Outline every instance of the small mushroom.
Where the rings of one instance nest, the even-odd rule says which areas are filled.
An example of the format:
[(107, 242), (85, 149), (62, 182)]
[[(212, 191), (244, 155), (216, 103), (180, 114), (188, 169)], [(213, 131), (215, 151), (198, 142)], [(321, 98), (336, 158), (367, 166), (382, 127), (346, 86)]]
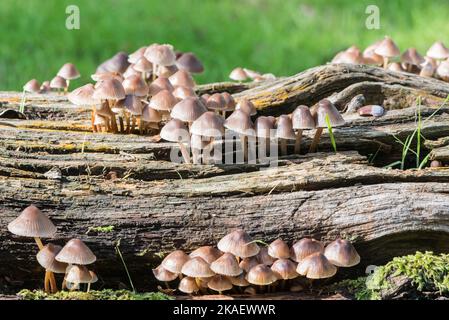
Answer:
[(173, 273), (177, 274), (181, 274), (181, 272), (183, 265), (191, 258), (181, 250), (175, 250), (165, 257), (161, 263), (161, 266), (166, 270)]
[[(174, 97), (180, 100), (186, 99), (188, 97), (198, 97), (193, 89), (193, 88), (186, 87), (182, 86), (179, 86), (174, 89), (173, 94)], [(202, 100), (203, 104), (205, 104), (204, 100), (203, 102)]]
[(272, 284), (278, 280), (278, 278), (276, 274), (267, 266), (263, 264), (260, 264), (250, 269), (246, 276), (246, 279), (249, 283), (260, 286), (262, 291), (263, 286), (271, 285)]
[(141, 73), (141, 76), (142, 80), (146, 81), (148, 72), (149, 73), (152, 72), (153, 68), (153, 64), (144, 57), (141, 57), (136, 63), (132, 65), (132, 68)]
[(133, 53), (129, 54), (128, 58), (128, 62), (132, 64), (134, 64), (142, 57), (143, 57), (145, 52), (147, 48), (148, 47), (145, 46), (141, 47), (135, 51)]
[(311, 238), (304, 238), (294, 243), (291, 249), (291, 256), (292, 260), (296, 262), (300, 262), (308, 256), (315, 253), (324, 253), (324, 246), (321, 242)]
[(383, 66), (386, 69), (388, 65), (390, 59), (393, 58), (397, 57), (400, 55), (400, 51), (396, 44), (395, 43), (390, 37), (386, 36), (382, 42), (378, 45), (374, 51), (376, 54), (382, 56), (384, 61)]
[(221, 295), (223, 291), (231, 290), (233, 286), (231, 281), (226, 277), (221, 275), (215, 275), (208, 281), (207, 285), (209, 289), (216, 291)]
[(275, 240), (269, 244), (268, 249), (268, 254), (272, 257), (276, 259), (284, 259), (282, 258), (288, 259), (290, 256), (290, 249), (287, 244), (281, 239), (277, 239)]
[(197, 293), (200, 289), (195, 278), (189, 277), (184, 277), (180, 282), (178, 288), (181, 292), (188, 294), (192, 294)]
[(449, 62), (448, 60), (444, 60), (446, 61), (443, 61), (439, 64), (437, 69), (436, 72), (439, 78), (447, 82), (449, 81)]
[(66, 283), (70, 283), (75, 284), (75, 288), (76, 287), (80, 286), (78, 285), (84, 283), (88, 284), (92, 280), (92, 276), (89, 271), (85, 266), (81, 265), (71, 265), (73, 266), (69, 266), (64, 279)]
[(296, 278), (299, 276), (296, 270), (297, 266), (295, 263), (288, 259), (284, 258), (276, 260), (273, 264), (272, 263), (271, 269), (277, 276), (279, 279), (288, 280)]
[(140, 76), (136, 75), (131, 75), (123, 80), (122, 85), (125, 91), (126, 96), (127, 95), (133, 95), (139, 97), (144, 97), (148, 96), (149, 88), (145, 81)]
[(50, 292), (54, 293), (58, 291), (57, 285), (54, 276), (52, 276), (52, 273), (60, 273), (64, 274), (68, 264), (55, 260), (56, 255), (57, 255), (63, 247), (49, 243), (40, 250), (36, 256), (37, 260), (42, 267), (46, 270), (44, 284), (45, 292)]
[(254, 126), (249, 115), (241, 110), (236, 110), (224, 121), (224, 126), (228, 129), (240, 135), (241, 145), (243, 152), (243, 160), (246, 161), (248, 160), (248, 136), (252, 136), (255, 134), (254, 130)]
[(111, 72), (123, 74), (126, 70), (130, 65), (128, 61), (128, 57), (127, 53), (123, 52), (118, 52), (112, 57), (108, 59), (99, 65), (96, 70), (96, 73), (100, 73)]
[(126, 95), (125, 99), (121, 100), (117, 102), (116, 107), (122, 107), (125, 109), (122, 113), (126, 121), (126, 132), (129, 133), (133, 131), (137, 120), (139, 123), (139, 130), (142, 135), (144, 127), (143, 115), (142, 117), (143, 111), (143, 106), (142, 102), (140, 98), (134, 95)]
[(259, 252), (257, 256), (257, 258), (260, 264), (265, 264), (263, 265), (271, 266), (274, 262), (276, 259), (269, 255), (268, 252), (268, 247), (262, 247)]
[(421, 63), (421, 70), (419, 74), (420, 76), (427, 77), (433, 77), (434, 73), (436, 72), (437, 64), (435, 60), (429, 57), (424, 57), (425, 61), (422, 65)]
[(177, 142), (179, 146), (185, 163), (191, 163), (190, 158), (190, 154), (186, 147), (184, 143), (190, 143), (190, 137), (188, 129), (182, 121), (178, 119), (173, 119), (168, 122), (165, 125), (161, 130), (160, 135), (162, 139), (173, 142)]
[(378, 105), (367, 105), (360, 108), (359, 108), (358, 112), (360, 116), (370, 116), (379, 117), (383, 115), (384, 115), (385, 111), (383, 107)]
[(79, 239), (72, 239), (66, 243), (66, 244), (56, 256), (55, 259), (60, 262), (77, 265), (88, 265), (93, 263), (96, 261), (96, 257), (93, 253), (83, 241)]
[[(255, 122), (255, 132), (258, 142), (258, 147), (259, 145), (258, 152), (259, 150), (258, 157), (259, 159), (263, 158), (270, 153), (270, 141), (275, 135), (276, 130), (275, 129), (275, 125), (276, 119), (270, 116), (268, 117), (262, 116), (258, 116)], [(262, 152), (266, 152), (263, 155)]]
[(82, 106), (90, 106), (92, 109), (91, 113), (92, 131), (96, 133), (96, 127), (94, 123), (95, 121), (96, 109), (96, 105), (100, 105), (100, 100), (93, 99), (93, 94), (95, 90), (93, 84), (87, 84), (76, 89), (69, 93), (67, 97), (69, 101), (75, 105)]
[(171, 92), (175, 91), (174, 90), (174, 87), (173, 87), (168, 79), (169, 78), (160, 77), (155, 80), (149, 85), (149, 94), (150, 96), (154, 96), (159, 92), (163, 90), (167, 90)]
[(70, 80), (74, 80), (80, 77), (80, 74), (74, 64), (70, 63), (65, 63), (58, 72), (57, 75), (65, 79), (66, 81), (66, 86), (64, 89), (66, 93), (68, 89), (70, 84)]
[(255, 256), (244, 258), (241, 260), (239, 264), (240, 268), (247, 272), (253, 267), (261, 263), (259, 261), (256, 254)]
[(254, 242), (253, 242), (251, 238), (246, 232), (241, 229), (238, 229), (230, 233), (225, 236), (219, 241), (217, 246), (219, 250), (226, 253), (230, 253), (240, 258), (245, 258), (255, 256), (259, 253), (260, 249), (258, 245)]
[(437, 160), (433, 160), (432, 162), (431, 160), (430, 166), (431, 168), (435, 168), (444, 167), (443, 163), (441, 161)]
[(281, 151), (282, 156), (283, 155), (287, 155), (287, 140), (295, 140), (296, 138), (295, 134), (293, 130), (293, 127), (291, 118), (287, 115), (280, 115), (277, 121), (276, 136), (280, 141)]
[(182, 121), (188, 123), (189, 129), (194, 121), (200, 117), (203, 113), (208, 112), (206, 108), (199, 98), (193, 97), (189, 97), (181, 101), (176, 104), (171, 111), (171, 117)]
[(230, 74), (229, 77), (231, 80), (238, 81), (246, 81), (248, 78), (248, 74), (240, 67), (236, 67), (238, 68), (233, 69)]
[(157, 66), (170, 66), (174, 65), (176, 60), (176, 56), (173, 49), (173, 46), (165, 44), (162, 45), (158, 44), (155, 44), (148, 46), (144, 53), (144, 57), (153, 64), (153, 79), (154, 81), (157, 73)]
[(449, 58), (449, 49), (445, 46), (443, 42), (439, 41), (437, 41), (429, 48), (426, 54), (426, 56), (436, 60), (439, 61), (445, 60), (445, 59)]
[(181, 56), (177, 58), (176, 63), (176, 65), (179, 69), (184, 70), (190, 73), (203, 73), (204, 69), (204, 67), (200, 60), (198, 59), (194, 53), (190, 52), (186, 52), (186, 53), (181, 54)]
[(233, 277), (229, 277), (227, 278), (231, 281), (232, 285), (239, 287), (246, 287), (250, 285), (250, 284), (246, 279), (246, 275), (245, 273), (241, 273), (239, 276)]
[(199, 257), (203, 258), (206, 262), (210, 264), (214, 261), (218, 259), (222, 254), (219, 250), (211, 246), (202, 246), (191, 252), (189, 255), (190, 258)]
[(178, 102), (178, 101), (172, 93), (171, 91), (167, 90), (162, 90), (152, 97), (148, 104), (150, 107), (161, 112), (161, 114), (167, 117), (168, 117), (171, 111)]
[(404, 72), (405, 71), (402, 67), (402, 65), (398, 62), (392, 62), (394, 63), (390, 63), (387, 68), (390, 71), (400, 72)]
[(207, 109), (215, 112), (218, 114), (221, 112), (223, 112), (226, 106), (226, 102), (222, 94), (219, 93), (215, 93), (207, 97), (205, 105), (206, 105)]
[(407, 72), (412, 72), (414, 67), (416, 68), (420, 68), (421, 64), (425, 62), (425, 60), (423, 56), (419, 54), (419, 53), (416, 48), (408, 48), (401, 56), (401, 61), (406, 69)]
[(61, 90), (62, 89), (63, 89), (65, 93), (67, 89), (67, 81), (63, 78), (60, 76), (55, 76), (50, 82), (50, 88), (52, 89), (56, 89), (59, 94)]
[(253, 116), (257, 114), (257, 111), (253, 103), (247, 99), (245, 98), (238, 102), (235, 108), (236, 110), (240, 110), (239, 109), (243, 111), (251, 116)]
[(322, 253), (318, 252), (308, 256), (298, 264), (297, 269), (298, 274), (302, 275), (310, 279), (318, 279), (329, 278), (335, 275), (338, 269), (331, 263), (328, 260)]
[(314, 129), (316, 125), (311, 113), (309, 107), (304, 105), (299, 105), (293, 112), (291, 117), (293, 128), (296, 132), (295, 145), (294, 151), (296, 155), (300, 153), (300, 148), (302, 137), (303, 130), (307, 130)]
[(217, 274), (221, 275), (234, 277), (240, 275), (243, 271), (239, 266), (239, 264), (235, 256), (229, 253), (224, 253), (223, 255), (216, 260), (211, 263), (210, 266), (211, 270)]
[(329, 261), (334, 265), (338, 267), (351, 267), (357, 265), (360, 261), (360, 257), (353, 245), (349, 241), (342, 239), (337, 239), (326, 246), (324, 254)]
[(162, 267), (162, 265), (160, 265), (154, 269), (152, 269), (153, 274), (158, 281), (161, 281), (165, 283), (168, 290), (170, 287), (168, 283), (178, 278), (178, 274), (174, 273), (171, 272)]
[[(112, 110), (114, 109), (118, 101), (124, 99), (126, 95), (122, 84), (119, 80), (112, 78), (114, 79), (107, 79), (100, 82), (96, 88), (92, 97), (95, 99), (98, 99), (107, 102), (107, 106)], [(115, 115), (111, 117), (111, 123), (112, 129), (114, 133), (118, 133), (118, 128), (116, 120)], [(120, 126), (121, 132), (124, 132), (124, 128), (123, 115), (119, 113)]]
[[(190, 129), (191, 134), (199, 136), (204, 137), (210, 141), (209, 146), (212, 147), (207, 149), (213, 148), (213, 143), (217, 138), (221, 139), (224, 134), (224, 119), (213, 112), (209, 111), (203, 113), (200, 117), (193, 122)], [(207, 159), (204, 159), (204, 152), (203, 154), (203, 160), (208, 160), (209, 156), (207, 156)], [(210, 149), (208, 153), (209, 155), (211, 150)]]

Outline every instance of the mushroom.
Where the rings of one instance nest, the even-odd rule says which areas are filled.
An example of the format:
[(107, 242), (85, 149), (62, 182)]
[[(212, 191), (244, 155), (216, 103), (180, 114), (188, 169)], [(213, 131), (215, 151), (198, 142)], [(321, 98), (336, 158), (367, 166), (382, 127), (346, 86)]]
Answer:
[(148, 85), (146, 83), (142, 78), (137, 75), (131, 75), (123, 80), (122, 85), (125, 91), (126, 96), (127, 95), (134, 95), (140, 97), (145, 97), (148, 95), (149, 89)]
[(261, 73), (247, 68), (243, 68), (244, 71), (248, 76), (249, 77), (254, 80), (255, 79), (261, 76)]
[(275, 240), (269, 244), (268, 249), (268, 255), (276, 259), (284, 259), (282, 258), (288, 259), (290, 256), (290, 249), (287, 244), (281, 239), (277, 239)]
[[(197, 96), (193, 88), (186, 87), (182, 86), (179, 86), (174, 89), (173, 94), (174, 97), (180, 100), (182, 100), (188, 97), (195, 97)], [(204, 105), (204, 101), (202, 101), (203, 103)]]
[(175, 91), (174, 90), (174, 87), (173, 87), (168, 79), (169, 78), (160, 77), (155, 80), (149, 85), (149, 95), (152, 96), (156, 95), (159, 92), (163, 90), (167, 90), (171, 92)]
[(239, 287), (246, 287), (250, 285), (250, 284), (246, 279), (246, 274), (242, 272), (239, 276), (233, 277), (229, 277), (227, 278), (231, 281), (232, 285)]
[(133, 66), (132, 64), (133, 69), (141, 73), (141, 77), (145, 82), (147, 78), (147, 73), (152, 71), (153, 67), (152, 63), (145, 58), (146, 57), (141, 57)]
[(218, 259), (222, 254), (219, 250), (211, 246), (202, 246), (191, 252), (189, 255), (190, 258), (199, 257), (203, 258), (206, 262), (210, 264), (214, 261)]
[(324, 253), (324, 246), (321, 242), (311, 238), (304, 238), (294, 243), (291, 249), (291, 256), (292, 260), (296, 262), (300, 262), (308, 256), (315, 253)]
[(194, 121), (200, 117), (204, 113), (208, 110), (206, 108), (199, 98), (193, 97), (189, 97), (181, 101), (176, 104), (171, 111), (171, 117), (182, 121), (188, 123), (189, 129)]
[(57, 75), (65, 79), (66, 81), (66, 87), (64, 88), (64, 92), (66, 93), (69, 87), (71, 79), (72, 80), (74, 80), (80, 77), (80, 74), (74, 64), (70, 63), (65, 63), (58, 72)]
[(226, 112), (229, 111), (234, 111), (236, 107), (236, 103), (233, 97), (227, 92), (222, 92), (221, 94), (223, 98), (224, 102), (224, 107), (222, 110), (222, 114), (225, 119), (226, 117)]
[(168, 290), (170, 287), (168, 283), (178, 278), (178, 274), (171, 272), (167, 270), (161, 265), (160, 265), (154, 269), (152, 269), (153, 274), (158, 281), (160, 281), (164, 282)]
[(245, 258), (255, 256), (259, 253), (260, 249), (258, 245), (254, 242), (253, 242), (251, 238), (246, 232), (241, 229), (238, 229), (230, 233), (225, 236), (219, 241), (217, 246), (219, 250), (226, 253), (230, 253), (240, 258)]
[(192, 150), (193, 162), (194, 164), (198, 164), (201, 163), (202, 156), (201, 155), (201, 151), (206, 149), (209, 146), (210, 142), (206, 137), (201, 136), (193, 134), (192, 133), (190, 140), (190, 146)]
[(95, 131), (98, 132), (107, 132), (110, 130), (109, 121), (109, 117), (107, 117), (97, 114), (94, 115), (93, 126), (95, 127)]
[(277, 275), (267, 266), (263, 264), (260, 264), (250, 269), (246, 276), (246, 279), (249, 283), (260, 286), (261, 292), (263, 287), (263, 286), (270, 285), (277, 281), (278, 279)]
[(93, 85), (89, 83), (76, 89), (69, 93), (67, 97), (69, 101), (75, 105), (82, 106), (90, 106), (92, 109), (91, 113), (92, 131), (96, 133), (96, 127), (94, 123), (95, 122), (96, 108), (95, 106), (101, 102), (99, 100), (93, 99), (94, 87)]
[(240, 268), (247, 272), (253, 267), (259, 264), (259, 261), (256, 254), (256, 256), (249, 257), (245, 258), (242, 259), (239, 264)]
[(96, 283), (98, 281), (98, 277), (97, 277), (96, 273), (90, 270), (89, 269), (89, 273), (91, 277), (90, 281), (88, 282), (87, 291), (88, 292), (90, 292), (91, 284)]
[(295, 154), (300, 154), (300, 148), (302, 137), (303, 130), (314, 129), (316, 125), (309, 108), (305, 105), (301, 105), (296, 108), (292, 114), (292, 121), (293, 129), (296, 130), (295, 148), (294, 149)]
[(147, 130), (151, 128), (158, 130), (159, 128), (159, 123), (161, 122), (162, 118), (161, 114), (156, 110), (152, 108), (149, 105), (145, 105), (142, 110), (141, 120), (144, 124), (143, 126), (145, 130)]
[(406, 71), (402, 68), (402, 65), (398, 62), (393, 62), (388, 65), (387, 70), (392, 71), (398, 72), (402, 72)]
[(153, 80), (155, 80), (157, 72), (157, 66), (170, 66), (174, 65), (176, 60), (176, 56), (173, 49), (173, 46), (165, 44), (162, 45), (158, 44), (155, 44), (148, 46), (144, 53), (144, 57), (153, 64)]
[(111, 72), (120, 73), (120, 74), (124, 73), (129, 66), (130, 64), (128, 61), (128, 55), (124, 52), (119, 52), (109, 59), (105, 61), (97, 67), (96, 72), (97, 73)]
[(440, 63), (436, 71), (436, 72), (440, 79), (441, 79), (447, 82), (449, 81), (449, 61), (447, 60), (445, 60)]
[(144, 127), (144, 122), (142, 118), (143, 109), (143, 105), (140, 98), (134, 95), (130, 94), (125, 96), (125, 99), (119, 100), (116, 104), (116, 108), (123, 108), (122, 114), (126, 121), (126, 128), (127, 126), (126, 132), (129, 133), (133, 131), (136, 123), (136, 118), (139, 123), (139, 131), (142, 135)]
[[(215, 93), (207, 97), (207, 99), (203, 99), (207, 102), (205, 104), (208, 110), (214, 111), (218, 114), (221, 112), (223, 112), (226, 106), (226, 102), (222, 94), (218, 93)], [(204, 96), (203, 94), (202, 99)]]
[(95, 107), (95, 118), (94, 123), (97, 127), (97, 131), (100, 132), (101, 130), (101, 126), (104, 126), (106, 129), (106, 131), (112, 131), (111, 128), (112, 120), (110, 119), (114, 118), (115, 120), (115, 114), (110, 108), (107, 101), (106, 100), (100, 103), (100, 105)]
[(158, 66), (157, 71), (157, 76), (160, 77), (164, 77), (168, 78), (170, 77), (179, 71), (179, 70), (176, 65), (171, 65), (173, 66)]
[(426, 54), (426, 56), (436, 60), (439, 62), (449, 58), (449, 49), (445, 46), (443, 42), (439, 41), (437, 41), (429, 48)]
[(65, 93), (67, 89), (67, 83), (65, 79), (60, 76), (55, 76), (50, 82), (50, 88), (55, 89), (56, 89), (59, 94), (60, 92), (60, 90), (63, 89)]
[(58, 253), (55, 258), (57, 261), (69, 264), (78, 265), (88, 265), (93, 263), (96, 261), (96, 257), (93, 253), (83, 241), (79, 239), (74, 238), (67, 242), (65, 246)]
[(238, 68), (233, 69), (230, 74), (229, 77), (231, 80), (238, 81), (246, 81), (248, 78), (248, 74), (240, 67), (236, 67)]
[(374, 51), (375, 54), (382, 56), (384, 61), (382, 66), (386, 69), (388, 65), (390, 59), (396, 57), (400, 55), (400, 51), (396, 44), (395, 43), (390, 37), (386, 36), (382, 42), (378, 45)]
[(183, 157), (185, 162), (186, 163), (190, 163), (190, 154), (186, 147), (184, 143), (190, 143), (190, 137), (188, 129), (182, 121), (178, 119), (172, 119), (161, 129), (160, 133), (160, 137), (165, 140), (178, 143)]
[(248, 114), (248, 115), (253, 116), (257, 114), (257, 111), (253, 103), (247, 99), (245, 98), (244, 98), (238, 102), (235, 108), (237, 110), (241, 109), (243, 111)]
[(419, 74), (420, 76), (427, 77), (433, 77), (437, 67), (437, 64), (435, 60), (427, 56), (423, 58), (426, 60), (421, 65), (421, 70)]
[(254, 126), (249, 115), (241, 110), (236, 110), (224, 121), (224, 126), (228, 129), (240, 135), (240, 139), (241, 145), (243, 152), (243, 161), (248, 161), (248, 136), (252, 136), (255, 134), (254, 130)]
[[(210, 152), (213, 147), (213, 143), (217, 138), (221, 139), (224, 134), (224, 119), (213, 112), (208, 111), (204, 113), (192, 123), (190, 130), (191, 134), (200, 136), (204, 137), (210, 141), (209, 146), (211, 146), (208, 153), (210, 154)], [(209, 157), (209, 154), (205, 160), (207, 161)]]
[(268, 266), (271, 266), (274, 262), (276, 259), (272, 257), (268, 254), (268, 247), (262, 247), (260, 250), (258, 256), (257, 254), (257, 258), (260, 264), (264, 264)]
[(66, 269), (67, 265), (66, 263), (59, 262), (55, 260), (56, 256), (63, 247), (49, 243), (40, 250), (36, 256), (37, 260), (42, 267), (46, 270), (44, 284), (45, 292), (50, 292), (54, 293), (58, 291), (57, 285), (54, 276), (52, 276), (52, 273), (60, 273), (64, 274)]
[(328, 117), (331, 127), (344, 126), (345, 122), (343, 118), (332, 102), (331, 103), (328, 99), (324, 99), (319, 102), (315, 112), (314, 116), (317, 129), (314, 138), (310, 147), (309, 152), (315, 152), (321, 136), (323, 129), (327, 127), (326, 116)]
[(351, 267), (357, 265), (360, 261), (360, 257), (353, 245), (349, 241), (341, 239), (337, 239), (326, 246), (324, 253), (325, 257), (329, 260), (329, 262), (338, 267)]
[(189, 294), (192, 294), (197, 293), (200, 289), (195, 279), (191, 277), (184, 277), (180, 282), (178, 288), (181, 292)]
[(424, 57), (420, 55), (416, 48), (408, 48), (401, 56), (401, 61), (407, 72), (413, 72), (413, 68), (420, 68), (421, 64), (423, 64), (425, 61)]
[(379, 46), (382, 41), (383, 40), (380, 40), (370, 45), (364, 50), (362, 54), (365, 61), (365, 63), (369, 64), (382, 65), (383, 63), (383, 57), (375, 53), (376, 48)]
[(94, 86), (97, 87), (98, 85), (98, 83), (104, 80), (113, 79), (115, 79), (121, 82), (125, 79), (123, 77), (120, 73), (114, 72), (103, 72), (101, 73), (96, 73), (91, 75), (92, 80), (99, 82)]
[(433, 160), (432, 162), (431, 160), (430, 166), (431, 168), (435, 168), (444, 167), (443, 163), (441, 161), (437, 160)]
[[(255, 131), (259, 146), (258, 151), (259, 151), (258, 156), (259, 159), (263, 158), (269, 154), (270, 154), (270, 141), (275, 135), (275, 125), (276, 119), (270, 116), (268, 117), (262, 116), (258, 116), (255, 122)], [(262, 154), (262, 150), (264, 150), (265, 154)], [(277, 145), (276, 150), (277, 152)]]
[(280, 140), (281, 152), (282, 155), (287, 155), (287, 140), (295, 140), (296, 138), (295, 134), (293, 130), (293, 127), (291, 118), (287, 115), (280, 115), (277, 121), (276, 136), (276, 138)]
[(288, 259), (284, 258), (276, 260), (273, 264), (272, 263), (271, 269), (276, 275), (278, 279), (282, 279), (282, 290), (285, 286), (286, 280), (290, 280), (298, 277), (299, 275), (296, 270), (297, 266), (295, 263)]
[(85, 283), (88, 284), (92, 280), (92, 276), (89, 271), (85, 266), (81, 265), (73, 265), (68, 267), (68, 270), (66, 270), (66, 274), (64, 280), (67, 283), (75, 284), (75, 286), (73, 286), (71, 290), (72, 290), (80, 285), (79, 284)]
[(314, 279), (318, 279), (329, 278), (335, 275), (337, 271), (337, 269), (334, 265), (330, 263), (323, 253), (318, 252), (310, 255), (305, 258), (301, 261), (299, 263), (296, 271), (301, 275), (313, 280)]
[(216, 260), (211, 263), (210, 266), (211, 270), (217, 274), (226, 276), (230, 276), (232, 277), (240, 275), (243, 271), (239, 266), (239, 264), (235, 256), (229, 253), (224, 253), (223, 255)]
[(178, 274), (179, 274), (180, 278), (182, 278), (181, 272), (183, 265), (191, 258), (181, 250), (175, 250), (165, 257), (161, 263), (161, 266), (166, 270), (173, 273)]
[(208, 281), (207, 285), (209, 289), (216, 291), (221, 295), (223, 291), (229, 290), (233, 287), (232, 283), (227, 277), (220, 275), (215, 275)]
[(46, 80), (47, 81), (43, 81), (40, 87), (39, 93), (49, 93), (47, 92), (51, 91), (50, 85), (50, 81)]
[(215, 274), (210, 268), (209, 264), (203, 259), (200, 257), (194, 257), (185, 262), (183, 266), (182, 265), (181, 273), (189, 277), (195, 278), (195, 280), (197, 283), (198, 287), (200, 287), (199, 280), (199, 278), (205, 278), (214, 276)]
[(191, 75), (187, 71), (183, 70), (180, 70), (168, 78), (171, 84), (175, 87), (177, 86), (181, 86), (190, 88), (194, 88), (195, 87), (195, 83)]
[(142, 47), (141, 47), (135, 51), (133, 53), (129, 54), (128, 58), (128, 62), (132, 64), (138, 63), (136, 62), (142, 57), (143, 57), (145, 52), (147, 48), (148, 47), (144, 46)]
[(204, 67), (200, 60), (198, 59), (194, 53), (190, 52), (186, 52), (186, 53), (181, 54), (181, 56), (177, 58), (176, 62), (176, 66), (181, 70), (184, 70), (190, 73), (201, 73), (204, 71)]
[(171, 111), (178, 102), (178, 101), (171, 92), (172, 91), (166, 90), (162, 90), (152, 97), (148, 104), (150, 107), (154, 109), (159, 111), (162, 115), (167, 116), (169, 115)]

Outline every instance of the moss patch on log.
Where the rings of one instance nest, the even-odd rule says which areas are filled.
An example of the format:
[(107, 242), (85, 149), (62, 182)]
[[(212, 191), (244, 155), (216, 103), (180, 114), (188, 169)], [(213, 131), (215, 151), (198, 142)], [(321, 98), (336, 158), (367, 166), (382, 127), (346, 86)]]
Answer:
[(71, 292), (67, 291), (62, 291), (52, 294), (48, 294), (41, 290), (32, 290), (24, 289), (19, 292), (18, 295), (21, 299), (28, 300), (171, 300), (172, 298), (162, 293), (157, 292), (134, 293), (127, 290), (116, 290), (106, 289), (99, 291), (92, 290), (88, 292), (74, 291)]

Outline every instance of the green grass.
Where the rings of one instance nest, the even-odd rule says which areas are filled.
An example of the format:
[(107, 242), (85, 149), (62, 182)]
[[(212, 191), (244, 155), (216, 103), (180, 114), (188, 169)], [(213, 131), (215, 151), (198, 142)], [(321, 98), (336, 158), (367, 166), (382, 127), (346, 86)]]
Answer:
[[(0, 89), (19, 90), (26, 81), (34, 77), (41, 81), (51, 78), (62, 64), (68, 61), (74, 62), (79, 68), (83, 77), (75, 82), (74, 87), (86, 82), (98, 63), (109, 57), (119, 50), (132, 51), (143, 45), (154, 42), (171, 43), (180, 50), (193, 51), (205, 62), (206, 72), (196, 79), (201, 83), (226, 79), (231, 69), (240, 65), (279, 75), (289, 75), (330, 60), (336, 52), (353, 44), (365, 46), (387, 34), (392, 36), (402, 49), (415, 45), (422, 53), (436, 40), (441, 37), (449, 44), (449, 5), (446, 0), (358, 0), (218, 0), (104, 0), (100, 1), (82, 0), (1, 0), (0, 5), (0, 26), (2, 33), (0, 48)], [(81, 14), (81, 30), (70, 30), (65, 29), (65, 7), (70, 4), (78, 4)], [(378, 4), (381, 15), (381, 30), (369, 30), (365, 28), (365, 9), (368, 4)]]
[(62, 291), (52, 294), (48, 294), (41, 290), (33, 290), (23, 289), (17, 295), (24, 300), (171, 300), (173, 298), (159, 292), (136, 293), (125, 290), (117, 290), (105, 289), (100, 291), (92, 290), (88, 292), (76, 291), (70, 292), (66, 291)]

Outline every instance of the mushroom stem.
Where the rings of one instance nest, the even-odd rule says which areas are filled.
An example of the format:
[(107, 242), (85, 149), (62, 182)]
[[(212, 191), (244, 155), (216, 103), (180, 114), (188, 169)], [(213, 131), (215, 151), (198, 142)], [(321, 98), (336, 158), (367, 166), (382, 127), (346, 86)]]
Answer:
[(118, 117), (119, 118), (120, 132), (123, 133), (125, 132), (125, 128), (123, 118), (120, 114)]
[(91, 283), (88, 283), (87, 287), (87, 291), (85, 292), (89, 292), (90, 291)]
[[(115, 115), (114, 113), (111, 117), (111, 125), (113, 133), (118, 133), (118, 128), (115, 116)], [(106, 102), (109, 109), (111, 109), (111, 105), (109, 101), (107, 99)]]
[(193, 163), (195, 164), (199, 164), (200, 153), (200, 149), (192, 148)]
[(66, 289), (67, 288), (66, 283), (65, 277), (62, 282), (61, 289), (62, 290)]
[(152, 77), (152, 81), (156, 80), (156, 75), (157, 65), (155, 64), (153, 64)]
[(135, 129), (136, 123), (136, 119), (133, 115), (132, 119), (131, 130), (130, 128), (131, 134)]
[(92, 128), (92, 132), (96, 133), (94, 132), (98, 131), (96, 129), (96, 125), (94, 124), (95, 122), (95, 108), (96, 107), (92, 106), (91, 119)]
[(49, 277), (49, 272), (47, 271), (45, 272), (44, 285), (44, 291), (47, 293), (51, 293)]
[(317, 128), (314, 138), (310, 147), (309, 152), (314, 153), (312, 152), (316, 152), (316, 149), (318, 144), (320, 140), (321, 135), (323, 131), (323, 128)]
[(245, 163), (248, 159), (248, 137), (244, 135), (240, 135), (241, 143), (243, 154), (243, 159)]
[(25, 105), (26, 99), (26, 93), (24, 89), (22, 92), (22, 95), (20, 107), (19, 111), (22, 113), (24, 112)]
[(66, 86), (64, 88), (64, 94), (67, 94), (70, 83), (70, 81), (68, 78), (66, 81)]
[(54, 275), (54, 273), (50, 271), (48, 271), (49, 275), (49, 278), (51, 290), (52, 293), (56, 293), (58, 290), (56, 282)]
[(280, 139), (281, 155), (287, 155), (287, 143), (286, 139)]
[(129, 118), (133, 116), (131, 114), (127, 114), (125, 115), (126, 123), (126, 133), (129, 134), (131, 129), (131, 118)]
[(35, 237), (34, 239), (40, 251), (43, 247), (44, 247), (44, 246), (40, 238), (39, 237)]
[(143, 134), (144, 124), (144, 123), (141, 116), (138, 116), (138, 120), (137, 118), (139, 125), (139, 133), (142, 134)]
[(296, 133), (296, 137), (294, 151), (295, 154), (299, 154), (300, 152), (300, 147), (302, 138), (302, 134), (303, 130), (299, 129)]
[(185, 163), (190, 164), (191, 162), (190, 156), (188, 151), (186, 147), (182, 142), (178, 142), (183, 158)]
[(388, 65), (389, 59), (388, 57), (383, 57), (383, 68), (387, 69)]

